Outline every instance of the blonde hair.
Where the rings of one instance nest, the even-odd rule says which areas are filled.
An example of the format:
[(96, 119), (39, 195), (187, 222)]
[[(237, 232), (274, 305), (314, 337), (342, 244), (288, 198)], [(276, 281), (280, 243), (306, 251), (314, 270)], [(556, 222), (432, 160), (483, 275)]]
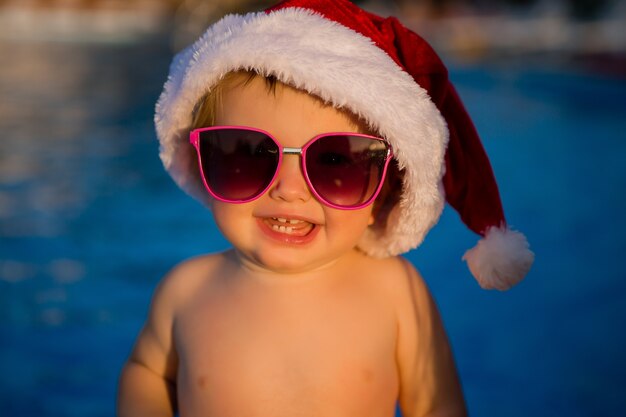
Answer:
[[(227, 73), (210, 91), (201, 97), (192, 110), (192, 121), (191, 130), (215, 125), (217, 111), (221, 105), (223, 92), (229, 88), (238, 85), (247, 85), (254, 79), (261, 76), (255, 72), (242, 70)], [(277, 84), (281, 83), (275, 77), (271, 76), (262, 76), (266, 83), (268, 91), (274, 94)]]

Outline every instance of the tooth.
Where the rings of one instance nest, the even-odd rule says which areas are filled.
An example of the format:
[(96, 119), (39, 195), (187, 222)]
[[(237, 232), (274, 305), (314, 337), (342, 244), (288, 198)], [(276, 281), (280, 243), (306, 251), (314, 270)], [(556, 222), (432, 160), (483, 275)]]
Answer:
[(282, 223), (286, 223), (287, 221), (287, 219), (283, 218), (277, 218), (278, 221)]
[(285, 233), (286, 231), (286, 227), (284, 226), (279, 226), (279, 230), (281, 233)]
[(279, 226), (275, 225), (272, 225), (272, 229), (275, 231), (279, 231)]
[(301, 222), (300, 220), (293, 219), (288, 222), (293, 225), (293, 224), (297, 224)]

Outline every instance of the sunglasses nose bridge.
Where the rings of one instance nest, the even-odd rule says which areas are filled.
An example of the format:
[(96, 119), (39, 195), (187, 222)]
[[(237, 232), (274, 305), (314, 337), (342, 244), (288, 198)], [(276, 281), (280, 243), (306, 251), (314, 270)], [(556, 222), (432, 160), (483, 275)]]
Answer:
[(302, 148), (288, 147), (284, 147), (283, 150), (283, 155), (302, 155)]

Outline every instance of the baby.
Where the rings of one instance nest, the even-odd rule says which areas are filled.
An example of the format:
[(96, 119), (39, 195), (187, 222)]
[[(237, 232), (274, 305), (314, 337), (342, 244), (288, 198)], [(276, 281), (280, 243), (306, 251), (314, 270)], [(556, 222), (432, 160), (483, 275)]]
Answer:
[(434, 303), (417, 270), (398, 255), (418, 245), (440, 215), (445, 198), (458, 209), (466, 225), (486, 237), (464, 256), (482, 287), (504, 289), (523, 278), (533, 260), (524, 236), (507, 228), (490, 166), (467, 114), (449, 82), (442, 63), (424, 41), (394, 20), (371, 15), (346, 1), (286, 1), (263, 13), (226, 17), (212, 26), (200, 40), (175, 58), (167, 84), (157, 106), (156, 121), (163, 163), (179, 185), (209, 207), (219, 228), (234, 248), (185, 261), (167, 275), (156, 290), (147, 321), (120, 378), (118, 416), (318, 416), (392, 417), (398, 403), (404, 416), (464, 416), (466, 411), (452, 353)]

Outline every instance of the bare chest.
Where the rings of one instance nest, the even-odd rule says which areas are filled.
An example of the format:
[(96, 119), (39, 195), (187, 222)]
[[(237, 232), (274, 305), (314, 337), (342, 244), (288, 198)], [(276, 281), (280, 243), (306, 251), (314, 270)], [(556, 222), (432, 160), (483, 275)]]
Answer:
[(257, 296), (207, 297), (203, 302), (191, 303), (176, 321), (175, 336), (179, 359), (178, 386), (181, 417), (197, 415), (278, 416), (284, 415), (391, 416), (397, 395), (398, 386), (395, 362), (395, 329), (392, 314), (376, 301), (357, 293), (347, 296), (340, 294), (294, 294), (278, 293)]

